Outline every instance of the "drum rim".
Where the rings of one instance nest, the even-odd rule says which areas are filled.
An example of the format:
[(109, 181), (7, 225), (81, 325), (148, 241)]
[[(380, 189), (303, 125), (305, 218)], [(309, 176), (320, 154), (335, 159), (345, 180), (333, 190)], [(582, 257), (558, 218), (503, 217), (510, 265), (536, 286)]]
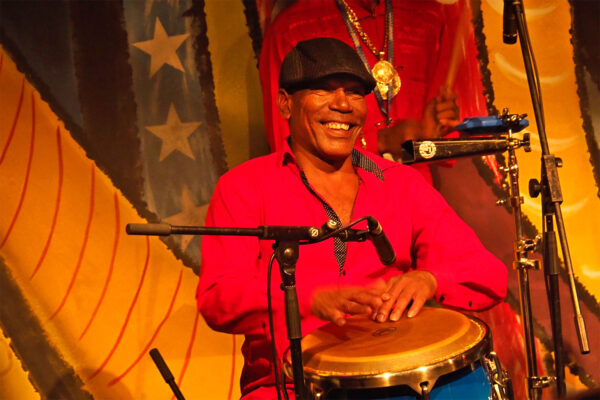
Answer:
[[(363, 375), (352, 375), (318, 374), (304, 369), (305, 382), (311, 387), (311, 392), (319, 391), (326, 392), (335, 389), (360, 389), (377, 388), (404, 385), (411, 387), (417, 394), (421, 392), (420, 384), (428, 381), (429, 389), (433, 387), (439, 377), (463, 368), (475, 363), (492, 350), (491, 332), (487, 324), (478, 318), (467, 314), (462, 314), (472, 320), (484, 330), (483, 338), (464, 351), (451, 357), (425, 365), (415, 369)], [(283, 363), (286, 375), (293, 376), (291, 365)]]

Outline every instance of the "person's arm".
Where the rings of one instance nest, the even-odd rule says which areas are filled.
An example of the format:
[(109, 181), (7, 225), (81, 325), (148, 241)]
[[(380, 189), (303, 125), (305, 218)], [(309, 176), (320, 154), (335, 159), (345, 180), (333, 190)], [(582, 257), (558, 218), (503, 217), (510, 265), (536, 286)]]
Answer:
[(289, 129), (287, 124), (280, 116), (275, 99), (279, 88), (278, 79), (281, 64), (285, 55), (294, 46), (283, 39), (283, 34), (278, 26), (282, 25), (276, 20), (268, 29), (263, 42), (259, 62), (259, 73), (262, 87), (265, 131), (266, 135), (271, 151), (276, 151), (280, 146), (281, 141), (286, 139), (289, 134)]
[[(206, 236), (202, 237), (201, 254), (202, 258), (199, 283), (197, 290), (197, 304), (208, 325), (212, 328), (219, 331), (250, 334), (263, 331), (262, 324), (266, 322), (267, 299), (266, 294), (266, 277), (260, 274), (258, 258), (259, 254), (259, 241), (257, 237), (228, 236)], [(256, 212), (258, 201), (254, 193), (240, 193), (239, 187), (225, 175), (218, 183), (211, 200), (205, 226), (257, 228), (260, 224), (260, 215)]]
[(379, 129), (377, 138), (378, 152), (381, 154), (390, 153), (396, 160), (399, 159), (402, 152), (402, 144), (409, 140), (416, 140), (437, 139), (450, 134), (459, 123), (460, 110), (456, 102), (457, 98), (456, 93), (446, 87), (442, 87), (439, 94), (435, 97), (430, 99), (424, 110), (423, 118), (419, 121), (412, 119), (406, 119), (398, 122), (393, 126)]
[(412, 193), (419, 193), (412, 203), (413, 233), (413, 259), (417, 270), (427, 271), (433, 274), (437, 282), (435, 298), (442, 305), (470, 310), (481, 310), (489, 308), (503, 299), (506, 294), (508, 272), (506, 266), (483, 246), (472, 229), (456, 214), (437, 191), (430, 186), (416, 180)]
[(428, 299), (433, 298), (439, 303), (445, 306), (467, 310), (483, 310), (489, 308), (502, 300), (506, 296), (508, 271), (502, 262), (485, 249), (470, 227), (459, 218), (438, 192), (420, 178), (412, 180), (405, 193), (409, 198), (408, 206), (411, 216), (413, 235), (411, 252), (414, 266), (411, 271), (394, 277), (387, 282), (387, 288), (382, 298), (385, 302), (376, 312), (378, 321), (397, 320), (406, 309), (409, 317), (416, 315)]

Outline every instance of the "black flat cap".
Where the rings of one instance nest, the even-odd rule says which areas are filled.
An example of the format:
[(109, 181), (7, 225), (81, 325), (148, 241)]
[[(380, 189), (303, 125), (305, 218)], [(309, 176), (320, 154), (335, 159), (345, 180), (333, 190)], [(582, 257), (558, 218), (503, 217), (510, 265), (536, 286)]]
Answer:
[(331, 38), (316, 38), (296, 43), (295, 47), (287, 53), (282, 63), (279, 78), (279, 87), (289, 92), (306, 87), (308, 83), (336, 74), (347, 74), (353, 76), (363, 83), (367, 94), (375, 87), (375, 80), (365, 67), (355, 50), (347, 44), (337, 39)]

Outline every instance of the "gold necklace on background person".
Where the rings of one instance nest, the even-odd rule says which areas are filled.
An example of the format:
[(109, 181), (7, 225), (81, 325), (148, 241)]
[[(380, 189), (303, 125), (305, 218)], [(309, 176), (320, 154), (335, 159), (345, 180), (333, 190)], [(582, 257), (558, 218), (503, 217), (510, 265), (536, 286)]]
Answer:
[[(336, 0), (336, 3), (341, 13), (356, 50), (368, 71), (372, 74), (377, 84), (374, 90), (374, 94), (377, 100), (380, 110), (385, 117), (385, 120), (377, 125), (385, 123), (389, 127), (393, 122), (390, 116), (390, 109), (394, 96), (400, 91), (401, 81), (399, 76), (393, 65), (393, 13), (391, 0), (385, 0), (385, 31), (382, 49), (378, 50), (361, 26), (355, 13), (345, 0)], [(356, 33), (359, 35), (365, 45), (373, 54), (378, 60), (372, 68), (371, 68), (365, 55), (360, 41)], [(366, 140), (361, 136), (361, 146), (366, 149)]]
[(363, 42), (378, 60), (372, 68), (371, 71), (383, 99), (388, 101), (388, 92), (390, 84), (393, 92), (392, 97), (396, 95), (400, 89), (401, 83), (400, 78), (391, 61), (384, 60), (388, 49), (388, 36), (393, 33), (386, 27), (383, 41), (382, 50), (378, 50), (374, 44), (363, 29), (355, 12), (348, 4), (345, 0), (341, 0), (344, 6), (350, 21), (358, 33)]

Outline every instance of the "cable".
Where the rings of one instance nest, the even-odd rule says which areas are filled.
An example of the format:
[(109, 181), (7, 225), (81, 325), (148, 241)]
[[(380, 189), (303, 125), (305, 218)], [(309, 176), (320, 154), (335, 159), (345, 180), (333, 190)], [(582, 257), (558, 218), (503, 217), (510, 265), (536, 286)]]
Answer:
[[(267, 276), (267, 292), (268, 314), (269, 326), (271, 337), (273, 364), (275, 379), (275, 384), (277, 395), (278, 400), (282, 400), (282, 387), (279, 378), (277, 349), (276, 348), (274, 329), (273, 316), (272, 302), (271, 291), (271, 280), (272, 268), (273, 262), (275, 258), (275, 252), (273, 252), (269, 262)], [(287, 391), (285, 388), (285, 379), (283, 385), (283, 391), (285, 400), (288, 400)]]

